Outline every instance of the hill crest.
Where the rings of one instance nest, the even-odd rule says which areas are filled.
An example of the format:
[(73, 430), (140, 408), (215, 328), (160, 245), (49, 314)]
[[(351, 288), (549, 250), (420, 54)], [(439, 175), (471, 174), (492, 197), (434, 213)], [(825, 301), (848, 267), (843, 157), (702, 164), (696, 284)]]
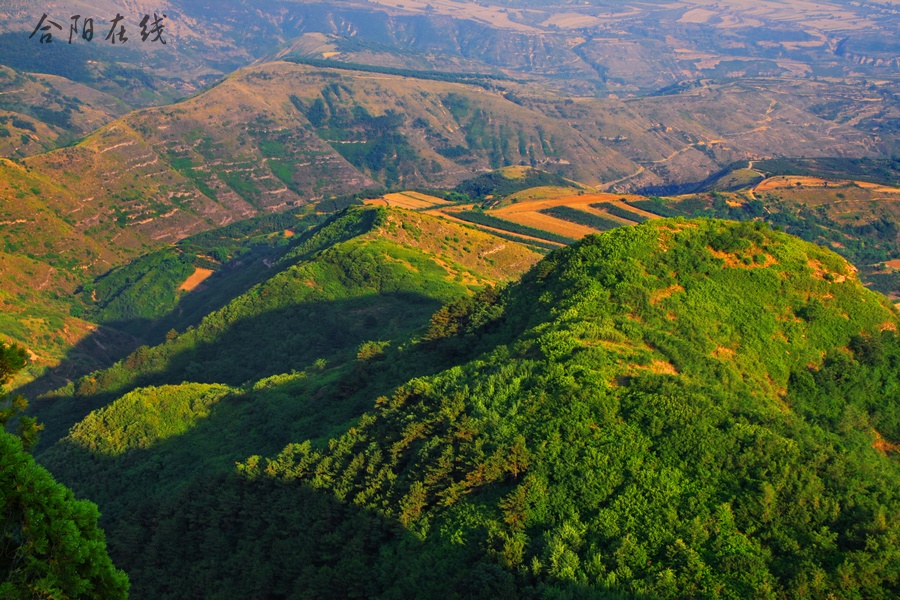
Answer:
[[(45, 455), (62, 481), (96, 497), (115, 514), (110, 553), (130, 572), (134, 587), (156, 595), (161, 578), (175, 586), (228, 586), (245, 596), (282, 586), (335, 594), (467, 596), (473, 572), (480, 574), (476, 597), (512, 594), (529, 588), (542, 593), (614, 592), (632, 596), (799, 595), (836, 589), (866, 595), (892, 589), (900, 527), (883, 519), (900, 505), (896, 492), (900, 463), (885, 448), (900, 441), (894, 362), (900, 359), (897, 309), (858, 282), (847, 262), (831, 252), (755, 223), (671, 219), (614, 230), (555, 251), (504, 290), (459, 295), (434, 313), (427, 328), (398, 345), (365, 342), (351, 362), (331, 367), (325, 362), (236, 389), (191, 385), (137, 389), (82, 424)], [(375, 217), (362, 235), (336, 245), (308, 245), (323, 266), (372, 250), (394, 211), (356, 208), (344, 217)], [(149, 415), (179, 411), (178, 431), (157, 432), (161, 441), (135, 444), (123, 428), (128, 408)], [(233, 457), (253, 445), (269, 449), (287, 422), (297, 436), (278, 454), (246, 455), (232, 478)], [(176, 499), (135, 494), (135, 482), (149, 476), (148, 465), (161, 465), (153, 475), (159, 489), (174, 485), (183, 491)], [(386, 264), (408, 263), (405, 277), (428, 273), (425, 262), (395, 251)], [(274, 568), (244, 572), (233, 569), (249, 552)], [(342, 267), (322, 289), (365, 278)], [(90, 451), (104, 439), (117, 440), (117, 449), (101, 458)], [(226, 543), (209, 546), (207, 532), (225, 532)], [(216, 449), (202, 464), (192, 459), (199, 447)], [(275, 538), (287, 540), (276, 555), (269, 551)], [(193, 581), (199, 564), (209, 580)], [(315, 565), (300, 575), (290, 565)], [(819, 535), (829, 543), (805, 543)]]

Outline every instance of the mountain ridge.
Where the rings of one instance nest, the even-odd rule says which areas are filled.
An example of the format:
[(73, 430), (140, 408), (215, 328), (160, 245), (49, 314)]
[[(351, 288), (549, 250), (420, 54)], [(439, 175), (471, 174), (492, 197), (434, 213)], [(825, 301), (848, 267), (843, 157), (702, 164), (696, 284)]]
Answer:
[[(755, 223), (674, 219), (617, 229), (554, 252), (505, 289), (460, 296), (437, 311), (411, 344), (360, 346), (353, 362), (316, 365), (249, 384), (209, 409), (198, 401), (195, 426), (148, 446), (95, 454), (92, 440), (127, 440), (125, 409), (162, 395), (189, 407), (193, 385), (136, 389), (86, 421), (42, 456), (59, 480), (95, 498), (116, 519), (107, 523), (111, 556), (130, 573), (135, 594), (165, 598), (187, 589), (202, 595), (278, 593), (316, 595), (537, 596), (546, 594), (651, 597), (817, 594), (831, 589), (877, 596), (895, 589), (900, 529), (882, 518), (897, 506), (898, 457), (880, 450), (878, 440), (900, 441), (900, 417), (890, 365), (900, 358), (897, 308), (860, 285), (848, 263), (831, 252)], [(312, 409), (323, 421), (298, 420), (295, 428), (313, 435), (290, 442), (280, 454), (246, 455), (236, 473), (230, 471), (236, 447), (218, 446), (216, 432), (228, 423), (228, 438), (245, 450), (262, 441), (287, 411), (308, 415)], [(160, 485), (187, 484), (162, 504), (134, 496), (129, 483), (148, 476), (152, 464)], [(201, 461), (193, 443), (218, 449)], [(358, 252), (359, 245), (321, 253)], [(854, 495), (861, 484), (871, 493)]]

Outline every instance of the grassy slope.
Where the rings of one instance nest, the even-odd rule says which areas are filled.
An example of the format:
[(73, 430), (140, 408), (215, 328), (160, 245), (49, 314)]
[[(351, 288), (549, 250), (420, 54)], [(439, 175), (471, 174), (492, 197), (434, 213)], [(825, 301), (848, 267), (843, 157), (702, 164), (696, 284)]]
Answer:
[(664, 216), (700, 216), (741, 220), (760, 219), (801, 238), (832, 249), (851, 262), (860, 271), (860, 279), (870, 288), (889, 296), (894, 301), (900, 299), (900, 276), (884, 262), (900, 258), (900, 235), (896, 225), (900, 212), (900, 189), (842, 181), (815, 180), (797, 185), (789, 178), (786, 185), (780, 177), (768, 180), (762, 186), (736, 193), (693, 194), (666, 200), (638, 200), (635, 205)]
[[(320, 365), (237, 390), (204, 386), (138, 390), (86, 420), (43, 457), (66, 482), (109, 506), (110, 547), (140, 592), (166, 599), (188, 590), (200, 594), (376, 595), (453, 597), (614, 591), (641, 596), (805, 597), (827, 592), (875, 596), (895, 590), (900, 531), (884, 517), (897, 511), (898, 465), (873, 446), (900, 442), (900, 417), (890, 361), (900, 357), (896, 336), (897, 313), (885, 300), (861, 287), (847, 263), (830, 252), (758, 226), (712, 222), (656, 221), (590, 238), (551, 255), (500, 296), (489, 294), (453, 304), (436, 314), (422, 344), (360, 348), (356, 360), (334, 368)], [(211, 463), (221, 466), (252, 447), (270, 448), (288, 429), (295, 442), (273, 461), (246, 460), (240, 478), (196, 479)], [(173, 434), (128, 434), (121, 424), (162, 412), (161, 397), (178, 415)], [(319, 256), (326, 265), (334, 253), (357, 255), (375, 243), (355, 239)], [(163, 487), (137, 509), (133, 483), (149, 479)], [(428, 264), (393, 250), (390, 256), (427, 275)], [(347, 431), (347, 418), (368, 407), (368, 413)], [(865, 393), (849, 393), (865, 380)]]
[(365, 340), (403, 340), (416, 330), (441, 303), (522, 272), (537, 260), (538, 255), (523, 246), (427, 215), (372, 208), (355, 208), (342, 213), (319, 228), (299, 237), (273, 268), (272, 274), (264, 281), (205, 317), (198, 325), (154, 348), (143, 347), (107, 370), (86, 376), (34, 407), (49, 429), (44, 442), (53, 442), (84, 414), (138, 386), (191, 381), (236, 384), (307, 367), (319, 358), (329, 363), (345, 363)]
[[(398, 77), (368, 77), (275, 62), (241, 71), (195, 98), (166, 107), (137, 111), (100, 128), (75, 145), (25, 159), (22, 165), (0, 160), (0, 193), (10, 200), (0, 208), (0, 252), (23, 255), (42, 264), (25, 267), (20, 261), (5, 262), (3, 275), (40, 294), (26, 299), (59, 320), (68, 317), (69, 307), (54, 300), (57, 294), (65, 296), (100, 273), (187, 236), (262, 212), (279, 211), (317, 199), (387, 183), (453, 185), (476, 169), (522, 161), (553, 162), (565, 157), (573, 173), (593, 177), (609, 168), (630, 170), (631, 164), (560, 123), (476, 87)], [(45, 341), (46, 332), (3, 330), (6, 336), (33, 349), (43, 367), (57, 365), (70, 345)], [(329, 98), (335, 112), (320, 128), (312, 127), (303, 112), (331, 86), (337, 86)], [(407, 115), (389, 131), (396, 144), (388, 149), (377, 146), (383, 132), (365, 128), (390, 110)], [(450, 159), (435, 150), (447, 147), (464, 148), (464, 156)], [(5, 300), (10, 313), (22, 313), (27, 300)], [(395, 165), (388, 159), (397, 147), (403, 150)], [(352, 121), (363, 110), (369, 117)]]
[[(883, 329), (897, 329), (897, 311), (853, 280), (852, 269), (835, 255), (754, 226), (665, 222), (622, 230), (558, 252), (537, 267), (507, 297), (503, 316), (486, 337), (502, 343), (477, 360), (430, 378), (414, 380), (379, 402), (359, 426), (322, 450), (294, 444), (265, 468), (254, 459), (246, 463), (249, 475), (297, 481), (402, 524), (425, 548), (417, 567), (445, 569), (430, 594), (451, 583), (462, 593), (461, 569), (472, 568), (471, 557), (439, 558), (461, 544), (484, 562), (501, 564), (523, 585), (605, 589), (653, 597), (810, 595), (838, 588), (840, 594), (889, 594), (896, 586), (898, 528), (881, 520), (898, 506), (896, 460), (878, 453), (873, 427), (895, 441), (900, 434), (895, 379), (887, 360), (869, 399), (839, 391), (841, 375), (853, 379), (865, 371), (867, 341), (851, 341), (858, 333), (878, 341)], [(375, 577), (373, 583), (395, 592), (409, 582)], [(856, 497), (858, 485), (871, 486), (874, 502)], [(898, 357), (898, 338), (890, 334), (891, 361)], [(848, 359), (850, 345), (858, 362)]]
[[(98, 346), (72, 350), (97, 327), (86, 321), (72, 316), (70, 296), (84, 279), (102, 272), (130, 252), (127, 248), (115, 250), (92, 233), (76, 227), (71, 216), (48, 208), (46, 200), (50, 187), (43, 177), (5, 159), (0, 159), (0, 196), (7, 198), (0, 207), (0, 276), (4, 282), (0, 294), (0, 338), (22, 344), (32, 353), (29, 367), (21, 373), (18, 381), (34, 378), (47, 366), (59, 364), (65, 356), (72, 362), (95, 369), (104, 364), (105, 350)], [(111, 355), (127, 350), (131, 342), (127, 336), (104, 330), (100, 334)], [(79, 211), (79, 203), (73, 195), (63, 192), (70, 211)]]
[(43, 152), (55, 147), (70, 143), (129, 111), (127, 105), (113, 96), (93, 89), (62, 77), (18, 72), (6, 66), (0, 66), (0, 156), (8, 157), (13, 156), (22, 157)]

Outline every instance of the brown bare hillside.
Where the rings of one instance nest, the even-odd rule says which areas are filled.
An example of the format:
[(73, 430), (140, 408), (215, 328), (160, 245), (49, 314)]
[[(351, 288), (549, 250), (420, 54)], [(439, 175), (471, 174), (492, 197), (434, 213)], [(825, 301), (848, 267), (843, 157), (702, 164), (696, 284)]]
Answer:
[(538, 261), (542, 255), (522, 244), (495, 236), (469, 225), (435, 217), (441, 213), (426, 214), (405, 210), (393, 209), (388, 215), (387, 223), (371, 235), (392, 239), (404, 245), (421, 249), (438, 261), (454, 277), (468, 278), (470, 283), (488, 284), (515, 279)]

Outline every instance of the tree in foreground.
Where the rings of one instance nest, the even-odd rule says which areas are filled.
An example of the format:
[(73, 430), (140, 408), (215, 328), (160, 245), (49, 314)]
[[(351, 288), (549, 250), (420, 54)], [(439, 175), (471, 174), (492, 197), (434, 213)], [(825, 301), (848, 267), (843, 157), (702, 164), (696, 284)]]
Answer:
[[(33, 446), (39, 428), (28, 418), (20, 418), (20, 438), (5, 431), (6, 423), (26, 406), (21, 396), (10, 400), (5, 392), (0, 392), (0, 525), (0, 599), (15, 598), (126, 598), (129, 586), (127, 575), (114, 567), (107, 553), (104, 532), (97, 527), (99, 513), (95, 504), (85, 500), (76, 500), (71, 490), (54, 481), (50, 473), (36, 463), (26, 449)], [(0, 385), (6, 384), (15, 372), (24, 367), (24, 353), (19, 347), (0, 344)]]

